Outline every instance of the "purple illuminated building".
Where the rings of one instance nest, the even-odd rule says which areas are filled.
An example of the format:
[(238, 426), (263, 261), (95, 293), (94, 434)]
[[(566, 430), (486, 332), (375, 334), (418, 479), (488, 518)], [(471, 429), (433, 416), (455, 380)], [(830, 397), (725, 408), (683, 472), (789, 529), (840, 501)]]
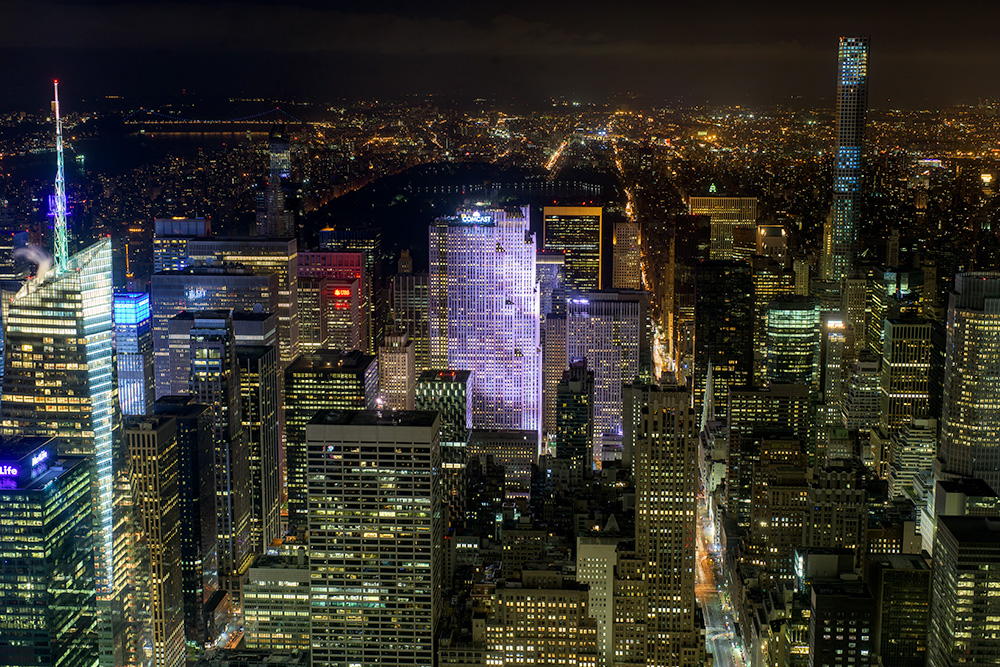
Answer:
[(430, 254), (429, 298), (431, 367), (472, 370), (472, 407), (474, 428), (539, 431), (541, 414), (541, 355), (539, 337), (539, 295), (535, 275), (536, 247), (534, 235), (529, 230), (529, 207), (524, 208), (464, 210), (453, 216), (438, 219), (430, 227)]

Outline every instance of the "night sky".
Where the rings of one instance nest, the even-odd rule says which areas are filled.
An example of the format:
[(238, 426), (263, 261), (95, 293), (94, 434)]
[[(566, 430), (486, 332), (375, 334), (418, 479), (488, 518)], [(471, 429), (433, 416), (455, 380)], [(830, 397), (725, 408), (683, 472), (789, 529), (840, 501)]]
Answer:
[(111, 94), (131, 96), (172, 95), (184, 90), (199, 95), (268, 95), (320, 101), (432, 93), (466, 97), (487, 96), (531, 105), (551, 95), (596, 102), (624, 92), (693, 103), (775, 104), (799, 95), (805, 105), (833, 97), (837, 36), (844, 34), (870, 34), (870, 105), (931, 108), (1000, 97), (1000, 3), (996, 2), (758, 2), (723, 0), (679, 3), (480, 1), (221, 3), (169, 1), (97, 2), (36, 0), (0, 1), (0, 103), (6, 107), (42, 108), (50, 97), (50, 78), (62, 78), (65, 95), (80, 98)]

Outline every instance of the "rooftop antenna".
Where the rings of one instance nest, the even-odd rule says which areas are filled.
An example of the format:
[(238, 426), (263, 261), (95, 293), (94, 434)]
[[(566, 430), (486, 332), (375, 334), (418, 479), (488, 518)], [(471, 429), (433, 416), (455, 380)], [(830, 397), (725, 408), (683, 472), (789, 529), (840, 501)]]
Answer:
[(68, 260), (68, 246), (66, 212), (66, 202), (63, 149), (62, 122), (60, 114), (58, 91), (58, 81), (54, 79), (54, 97), (53, 106), (56, 123), (56, 138), (57, 172), (55, 182), (55, 206), (54, 239), (55, 271), (58, 275), (65, 270)]

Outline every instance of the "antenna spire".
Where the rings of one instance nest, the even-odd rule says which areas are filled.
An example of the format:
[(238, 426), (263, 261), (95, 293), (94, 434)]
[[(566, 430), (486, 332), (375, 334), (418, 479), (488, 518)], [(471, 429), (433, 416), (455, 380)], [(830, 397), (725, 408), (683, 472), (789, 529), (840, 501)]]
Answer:
[(62, 122), (60, 114), (58, 91), (58, 81), (54, 80), (54, 99), (53, 106), (56, 123), (56, 138), (57, 172), (55, 182), (55, 206), (54, 239), (55, 272), (60, 273), (65, 269), (68, 259), (68, 241), (66, 215), (66, 202), (63, 149)]

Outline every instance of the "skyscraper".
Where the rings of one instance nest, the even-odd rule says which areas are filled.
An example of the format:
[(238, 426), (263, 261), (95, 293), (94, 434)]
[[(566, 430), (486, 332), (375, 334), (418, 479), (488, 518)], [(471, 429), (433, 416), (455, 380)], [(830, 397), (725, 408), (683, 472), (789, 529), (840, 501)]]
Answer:
[(701, 664), (705, 652), (704, 638), (697, 621), (697, 603), (695, 599), (697, 479), (698, 475), (696, 417), (690, 406), (690, 393), (682, 388), (650, 386), (646, 392), (635, 435), (634, 454), (634, 470), (636, 487), (636, 551), (645, 568), (647, 616), (645, 625), (646, 664), (694, 667)]
[(414, 409), (414, 391), (416, 383), (414, 345), (409, 339), (406, 333), (385, 336), (378, 356), (379, 390), (384, 407), (395, 410)]
[(567, 287), (579, 290), (593, 290), (602, 288), (601, 277), (603, 258), (602, 246), (603, 226), (603, 209), (599, 206), (545, 206), (543, 213), (543, 246), (546, 251), (561, 251), (565, 256), (564, 279)]
[(442, 464), (442, 500), (453, 514), (460, 516), (464, 515), (465, 471), (467, 458), (466, 447), (472, 427), (472, 410), (470, 381), (471, 371), (430, 369), (421, 373), (415, 388), (415, 408), (419, 410), (438, 412), (440, 423), (440, 444)]
[(824, 280), (838, 281), (852, 273), (858, 251), (858, 235), (862, 201), (862, 170), (863, 146), (868, 90), (868, 59), (869, 37), (841, 37), (839, 41), (837, 83), (837, 136), (834, 158), (833, 204), (831, 214), (825, 226), (822, 253)]
[(3, 500), (0, 504), (0, 541), (5, 546), (0, 566), (0, 635), (3, 646), (3, 663), (14, 667), (56, 666), (91, 667), (97, 664), (98, 648), (94, 570), (90, 464), (84, 457), (58, 455), (55, 441), (46, 438), (26, 438), (0, 442), (0, 486)]
[(751, 278), (753, 289), (753, 339), (754, 383), (760, 385), (765, 383), (764, 359), (766, 354), (767, 334), (766, 330), (768, 306), (772, 301), (786, 297), (795, 293), (795, 274), (783, 268), (780, 263), (768, 257), (752, 257), (751, 262)]
[(151, 280), (151, 293), (157, 397), (179, 393), (176, 388), (187, 383), (187, 374), (176, 378), (172, 376), (168, 330), (168, 323), (171, 318), (185, 310), (230, 309), (246, 311), (277, 312), (279, 283), (277, 274), (258, 275), (248, 270), (232, 267), (196, 267), (177, 272), (166, 272), (154, 274)]
[(594, 373), (588, 370), (586, 359), (571, 359), (569, 365), (569, 369), (563, 373), (563, 377), (556, 389), (556, 427), (555, 436), (557, 457), (571, 461), (575, 469), (585, 470), (591, 467), (593, 457), (594, 399)]
[(819, 388), (820, 336), (820, 309), (812, 298), (791, 296), (771, 302), (768, 307), (766, 356), (765, 361), (765, 375), (768, 383), (803, 384), (815, 391)]
[(213, 426), (216, 510), (218, 522), (218, 568), (220, 583), (229, 594), (233, 605), (238, 607), (247, 570), (253, 558), (253, 546), (250, 533), (252, 505), (249, 451), (246, 434), (243, 430), (239, 371), (231, 313), (227, 311), (203, 311), (195, 314), (195, 325), (190, 331), (191, 362), (189, 394), (197, 401), (210, 407), (213, 412)]
[(995, 664), (1000, 658), (993, 619), (1000, 615), (1000, 598), (994, 592), (1000, 585), (1000, 522), (994, 518), (975, 516), (940, 516), (937, 520), (933, 550), (934, 562), (932, 578), (930, 631), (928, 641), (928, 667)]
[(709, 260), (698, 265), (696, 269), (694, 389), (696, 413), (709, 419), (726, 416), (728, 391), (730, 387), (741, 388), (751, 385), (753, 374), (754, 300), (750, 266), (745, 262), (718, 260)]
[[(594, 374), (594, 452), (598, 466), (605, 446), (618, 445), (622, 436), (622, 385), (637, 380), (646, 381), (650, 379), (652, 364), (647, 292), (623, 291), (582, 292), (567, 301), (566, 328), (566, 359), (585, 358), (589, 368)], [(569, 366), (564, 362), (563, 369)]]
[(439, 448), (439, 421), (436, 413), (419, 411), (322, 411), (307, 425), (309, 521), (308, 541), (312, 588), (312, 664), (316, 667), (375, 663), (386, 667), (434, 664), (433, 644), (442, 607), (443, 529), (438, 471), (441, 464)]
[(290, 142), (285, 133), (285, 126), (276, 126), (270, 130), (268, 143), (270, 163), (269, 175), (263, 210), (257, 212), (257, 235), (267, 237), (294, 237), (296, 233), (293, 212), (286, 207), (286, 186), (291, 173)]
[(949, 303), (941, 433), (939, 455), (942, 471), (981, 478), (995, 489), (1000, 488), (1000, 369), (993, 360), (1000, 356), (1000, 273), (967, 273), (957, 275)]
[(135, 649), (126, 645), (126, 627), (115, 620), (122, 618), (121, 605), (131, 604), (122, 591), (125, 583), (115, 572), (116, 476), (124, 471), (120, 460), (115, 459), (113, 447), (121, 421), (114, 396), (112, 342), (113, 338), (112, 243), (107, 238), (70, 257), (65, 265), (27, 282), (5, 307), (5, 369), (2, 399), (3, 434), (59, 438), (59, 454), (86, 456), (91, 466), (95, 572), (100, 619), (102, 664), (113, 663)]
[(305, 426), (318, 411), (330, 409), (364, 409), (376, 407), (378, 374), (376, 358), (355, 350), (347, 353), (321, 349), (314, 353), (301, 355), (285, 369), (284, 384), (286, 443), (286, 471), (289, 531), (296, 532), (305, 528), (308, 508)]
[(250, 533), (254, 553), (263, 553), (271, 542), (280, 536), (281, 477), (280, 473), (281, 423), (279, 416), (279, 405), (282, 382), (277, 347), (272, 345), (236, 345), (236, 353), (239, 369), (242, 426), (247, 439), (251, 498)]
[(528, 207), (516, 209), (495, 209), (460, 211), (458, 215), (437, 219), (430, 227), (430, 287), (429, 300), (432, 363), (438, 367), (472, 370), (473, 418), (476, 427), (500, 429), (541, 430), (541, 353), (539, 337), (539, 297), (535, 275), (536, 251), (534, 237), (530, 232)]
[(398, 330), (405, 330), (414, 345), (415, 367), (418, 373), (430, 368), (430, 354), (428, 296), (429, 275), (425, 273), (416, 274), (400, 272), (391, 278), (390, 295), (393, 326)]
[(631, 289), (636, 290), (643, 289), (640, 263), (641, 259), (639, 231), (639, 226), (637, 222), (627, 220), (616, 223), (614, 227), (613, 248), (613, 266), (612, 289)]
[(153, 414), (174, 418), (178, 446), (178, 494), (183, 606), (186, 641), (202, 646), (209, 638), (204, 616), (204, 603), (218, 587), (215, 576), (218, 533), (216, 516), (213, 429), (215, 412), (208, 406), (196, 403), (191, 397), (185, 396), (163, 396), (154, 403)]
[(734, 242), (734, 233), (738, 230), (755, 230), (757, 217), (757, 197), (730, 197), (709, 196), (705, 197), (690, 197), (688, 201), (689, 210), (692, 215), (705, 215), (711, 218), (711, 242), (709, 258), (723, 260), (748, 259), (749, 257), (738, 256)]
[(187, 246), (189, 264), (210, 266), (216, 264), (241, 266), (246, 270), (259, 275), (275, 274), (278, 279), (278, 301), (277, 310), (279, 325), (279, 350), (282, 363), (287, 365), (298, 353), (298, 254), (296, 238), (267, 239), (259, 238), (215, 238), (211, 239), (192, 239)]
[(184, 663), (184, 649), (185, 643), (182, 583), (179, 487), (179, 451), (176, 420), (167, 416), (151, 416), (128, 426), (124, 434), (132, 465), (132, 477), (149, 553), (152, 587), (150, 592), (153, 634), (153, 666), (158, 667), (178, 667)]
[[(334, 264), (345, 268), (341, 262), (346, 259), (344, 255), (354, 254), (360, 258), (361, 263), (357, 265), (364, 274), (354, 275), (361, 280), (362, 290), (362, 311), (365, 317), (365, 351), (371, 354), (375, 353), (378, 341), (382, 340), (384, 319), (382, 300), (377, 293), (381, 286), (381, 264), (382, 258), (381, 231), (377, 228), (326, 228), (319, 231), (321, 252), (312, 253), (314, 262), (306, 261), (307, 266), (311, 267), (310, 274), (315, 275), (318, 270), (331, 268), (327, 262), (330, 258), (322, 255), (341, 255), (333, 259)], [(356, 260), (350, 259), (351, 264)]]
[(119, 404), (123, 415), (147, 415), (155, 398), (155, 382), (149, 293), (117, 293), (114, 298), (115, 346), (117, 364)]
[(153, 269), (154, 273), (166, 271), (180, 271), (188, 267), (187, 245), (191, 240), (201, 237), (210, 237), (212, 233), (210, 220), (203, 218), (179, 218), (161, 219), (154, 219), (153, 254)]

